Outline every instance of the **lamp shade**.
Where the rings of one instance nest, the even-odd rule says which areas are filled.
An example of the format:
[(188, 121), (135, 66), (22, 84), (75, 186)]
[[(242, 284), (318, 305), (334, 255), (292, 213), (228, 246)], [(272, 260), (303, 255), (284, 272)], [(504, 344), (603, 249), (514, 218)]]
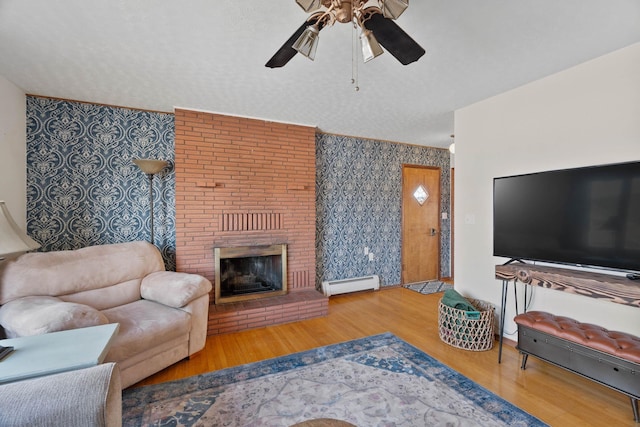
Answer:
[(408, 0), (384, 0), (382, 6), (383, 16), (392, 19), (396, 19), (407, 9), (408, 5)]
[(133, 162), (146, 174), (150, 174), (152, 175), (157, 173), (167, 166), (168, 162), (163, 160), (147, 159), (134, 159)]
[(16, 255), (39, 248), (41, 245), (30, 237), (26, 235), (26, 233), (20, 229), (13, 219), (4, 201), (0, 201), (0, 258)]
[(318, 9), (322, 6), (322, 0), (296, 0), (296, 2), (305, 12), (309, 12)]
[(384, 53), (383, 49), (382, 49), (374, 35), (370, 30), (363, 30), (363, 31), (360, 37), (361, 41), (361, 45), (363, 56), (363, 60), (365, 63)]
[(317, 47), (319, 40), (319, 28), (315, 25), (309, 25), (304, 31), (300, 37), (295, 42), (292, 47), (304, 56), (312, 60), (314, 60)]

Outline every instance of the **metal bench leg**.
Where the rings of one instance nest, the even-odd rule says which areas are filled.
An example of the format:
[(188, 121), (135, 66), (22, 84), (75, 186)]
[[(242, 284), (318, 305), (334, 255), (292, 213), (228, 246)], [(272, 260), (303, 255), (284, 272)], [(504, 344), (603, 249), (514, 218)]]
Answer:
[(526, 369), (526, 365), (528, 357), (528, 353), (522, 353), (523, 357), (521, 367), (522, 370), (524, 370)]
[(640, 423), (640, 416), (638, 406), (638, 399), (633, 397), (630, 397), (631, 401), (631, 403), (634, 415), (634, 419), (636, 423)]

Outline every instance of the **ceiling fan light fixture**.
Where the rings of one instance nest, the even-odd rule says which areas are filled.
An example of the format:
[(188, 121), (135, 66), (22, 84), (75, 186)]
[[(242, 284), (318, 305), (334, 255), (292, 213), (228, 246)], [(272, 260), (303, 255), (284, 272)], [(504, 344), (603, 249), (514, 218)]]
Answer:
[(357, 63), (357, 35), (358, 28), (376, 33), (375, 39), (371, 34), (360, 35), (364, 61), (367, 62), (383, 53), (382, 47), (404, 66), (416, 61), (425, 54), (425, 50), (394, 22), (408, 7), (410, 0), (295, 0), (298, 5), (306, 11), (314, 11), (297, 29), (264, 66), (271, 68), (279, 68), (285, 66), (298, 52), (310, 59), (314, 60), (319, 37), (319, 31), (337, 23), (352, 24), (352, 81), (356, 73), (353, 64)]
[(363, 59), (365, 63), (379, 56), (384, 52), (374, 35), (370, 30), (363, 29), (363, 30), (360, 36)]
[(300, 37), (295, 42), (292, 47), (298, 52), (311, 60), (314, 60), (319, 40), (319, 30), (317, 25), (309, 25), (304, 31)]
[(381, 0), (383, 16), (392, 19), (396, 19), (406, 10), (408, 6), (409, 0)]
[(296, 3), (306, 12), (310, 12), (319, 9), (322, 5), (322, 0), (296, 0)]

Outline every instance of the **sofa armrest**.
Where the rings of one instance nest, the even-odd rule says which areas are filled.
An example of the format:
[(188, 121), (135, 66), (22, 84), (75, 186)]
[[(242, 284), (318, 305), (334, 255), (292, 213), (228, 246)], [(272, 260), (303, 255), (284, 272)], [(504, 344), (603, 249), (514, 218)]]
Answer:
[(143, 278), (140, 289), (142, 298), (160, 303), (171, 307), (180, 308), (188, 304), (192, 301), (210, 292), (212, 288), (211, 282), (200, 275), (187, 273), (168, 271), (161, 271), (149, 274)]
[(0, 385), (0, 425), (6, 426), (93, 426), (118, 427), (122, 425), (122, 394), (119, 370), (115, 363), (107, 363), (83, 369)]

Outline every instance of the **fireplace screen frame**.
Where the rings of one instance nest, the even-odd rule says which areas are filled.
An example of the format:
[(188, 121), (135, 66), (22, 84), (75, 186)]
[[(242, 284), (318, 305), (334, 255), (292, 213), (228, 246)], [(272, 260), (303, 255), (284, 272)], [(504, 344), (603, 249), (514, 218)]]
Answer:
[[(233, 247), (218, 247), (214, 248), (215, 267), (215, 295), (214, 304), (220, 304), (278, 296), (287, 294), (287, 244), (275, 244), (273, 245), (241, 246)], [(282, 289), (265, 292), (250, 293), (230, 296), (222, 296), (221, 287), (221, 274), (220, 261), (225, 259), (234, 258), (244, 258), (260, 256), (274, 256), (280, 255), (282, 268)]]

